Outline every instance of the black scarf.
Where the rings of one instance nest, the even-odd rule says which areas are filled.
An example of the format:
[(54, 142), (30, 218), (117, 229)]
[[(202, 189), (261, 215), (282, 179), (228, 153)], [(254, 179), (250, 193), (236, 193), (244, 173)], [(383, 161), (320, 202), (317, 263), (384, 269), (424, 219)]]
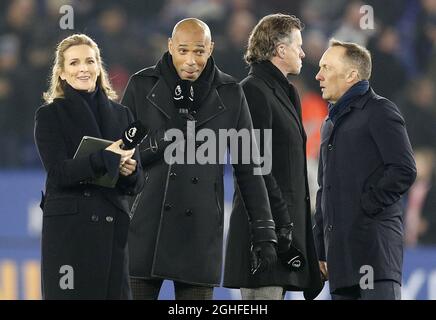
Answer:
[(101, 131), (101, 107), (105, 105), (105, 100), (107, 99), (104, 93), (100, 88), (98, 84), (93, 92), (89, 92), (82, 90), (78, 90), (72, 87), (64, 80), (62, 84), (64, 92), (66, 98), (76, 97), (81, 99), (84, 103), (90, 110), (93, 115), (98, 126)]
[(363, 95), (368, 91), (369, 87), (369, 83), (366, 79), (358, 82), (348, 89), (345, 93), (335, 104), (329, 103), (328, 107), (329, 111), (329, 115), (328, 118), (334, 123), (338, 118), (341, 114), (345, 107), (349, 105), (352, 101), (359, 97)]
[[(211, 56), (208, 60), (206, 65), (199, 78), (192, 83), (194, 91), (194, 100), (195, 102), (193, 108), (198, 110), (204, 100), (208, 95), (211, 89), (211, 87), (215, 74), (215, 62)], [(172, 57), (167, 50), (156, 65), (156, 70), (160, 72), (171, 91), (173, 90), (178, 82), (181, 80), (173, 64)]]
[(97, 85), (96, 88), (93, 92), (90, 92), (82, 90), (77, 90), (83, 99), (87, 102), (88, 106), (91, 110), (96, 120), (96, 121), (101, 129), (100, 105), (99, 107), (98, 94), (99, 88)]

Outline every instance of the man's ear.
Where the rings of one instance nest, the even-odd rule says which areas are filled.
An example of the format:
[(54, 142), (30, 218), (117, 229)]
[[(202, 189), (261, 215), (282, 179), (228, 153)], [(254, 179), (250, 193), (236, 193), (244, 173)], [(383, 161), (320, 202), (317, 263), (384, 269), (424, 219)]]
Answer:
[(211, 42), (210, 47), (209, 56), (211, 56), (213, 52), (214, 48), (214, 42)]
[(173, 54), (173, 43), (171, 38), (168, 38), (168, 50), (171, 55)]
[(354, 82), (356, 80), (360, 81), (359, 77), (360, 78), (357, 70), (353, 69), (352, 69), (348, 75), (347, 77), (347, 81), (350, 82)]
[(283, 44), (280, 44), (280, 45), (276, 47), (276, 54), (279, 58), (283, 58), (285, 54), (285, 50), (284, 52), (285, 49)]

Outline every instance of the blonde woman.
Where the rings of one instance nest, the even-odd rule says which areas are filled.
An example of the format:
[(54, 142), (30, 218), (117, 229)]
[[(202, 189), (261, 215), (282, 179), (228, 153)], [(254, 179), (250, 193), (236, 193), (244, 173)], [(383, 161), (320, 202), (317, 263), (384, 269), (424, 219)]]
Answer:
[[(128, 280), (127, 237), (130, 219), (129, 215), (128, 196), (139, 193), (143, 185), (142, 170), (135, 150), (124, 150), (120, 148), (122, 131), (134, 120), (128, 109), (114, 101), (116, 95), (109, 82), (106, 71), (103, 67), (99, 49), (95, 42), (84, 34), (76, 34), (63, 39), (57, 47), (49, 88), (43, 97), (47, 103), (36, 111), (35, 122), (35, 139), (39, 154), (47, 174), (45, 195), (41, 203), (43, 212), (42, 247), (42, 293), (44, 299), (130, 299), (131, 295)], [(80, 141), (84, 135), (117, 141), (105, 149), (92, 153), (89, 157), (73, 158)], [(89, 181), (105, 174), (118, 179), (115, 188), (108, 188), (89, 183)]]

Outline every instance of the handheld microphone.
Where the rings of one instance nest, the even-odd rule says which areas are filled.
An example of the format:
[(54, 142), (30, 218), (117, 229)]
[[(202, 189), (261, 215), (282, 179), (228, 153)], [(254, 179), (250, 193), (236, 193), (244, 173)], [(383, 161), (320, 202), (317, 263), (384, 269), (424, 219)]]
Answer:
[(147, 133), (147, 131), (145, 127), (142, 123), (142, 122), (138, 120), (132, 123), (127, 127), (123, 133), (122, 140), (121, 149), (125, 150), (129, 150), (134, 148), (141, 143), (144, 138), (146, 137)]

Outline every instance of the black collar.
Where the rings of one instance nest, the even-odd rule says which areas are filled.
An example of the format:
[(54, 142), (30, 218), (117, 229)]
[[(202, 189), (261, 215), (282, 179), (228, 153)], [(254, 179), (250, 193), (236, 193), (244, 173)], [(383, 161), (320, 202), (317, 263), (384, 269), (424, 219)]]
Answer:
[(117, 114), (103, 90), (98, 90), (97, 93), (98, 104), (100, 109), (101, 127), (99, 127), (95, 118), (87, 102), (78, 91), (68, 85), (64, 85), (64, 91), (65, 99), (59, 99), (65, 102), (65, 111), (70, 119), (71, 123), (76, 126), (80, 134), (80, 138), (85, 135), (112, 140), (119, 140), (118, 134), (120, 133), (114, 131), (114, 124), (119, 122)]
[(379, 97), (373, 90), (370, 86), (369, 89), (361, 98), (357, 99), (350, 103), (350, 107), (355, 108), (362, 109), (370, 98), (374, 98)]
[[(194, 94), (194, 108), (197, 109), (199, 108), (206, 97), (208, 96), (211, 89), (215, 71), (215, 62), (211, 56), (207, 61), (206, 65), (204, 69), (201, 73), (198, 79), (197, 79), (191, 83), (193, 88)], [(166, 82), (169, 88), (173, 91), (176, 86), (181, 80), (174, 66), (171, 54), (167, 51), (158, 62), (155, 69), (158, 69)]]
[(278, 68), (269, 60), (259, 62), (251, 64), (250, 74), (255, 73), (259, 73), (263, 74), (264, 78), (265, 78), (267, 83), (272, 87), (276, 86), (277, 83), (283, 88), (286, 93), (288, 93), (290, 86), (290, 84), (288, 80)]
[(298, 93), (295, 88), (287, 79), (280, 70), (269, 61), (264, 61), (252, 64), (250, 70), (249, 75), (259, 78), (267, 84), (285, 107), (292, 115), (295, 119), (303, 136), (305, 135), (302, 123), (301, 102)]
[[(223, 72), (215, 65), (214, 68), (214, 77), (213, 77), (209, 95), (205, 99), (201, 107), (195, 117), (197, 121), (196, 125), (201, 126), (218, 115), (226, 111), (228, 107), (224, 103), (221, 98), (219, 92), (219, 87), (227, 85), (237, 85), (237, 80), (231, 76)], [(176, 111), (172, 99), (171, 90), (156, 65), (139, 71), (133, 76), (146, 77), (150, 77), (155, 79), (153, 86), (147, 94), (147, 100), (168, 118), (175, 116)]]

